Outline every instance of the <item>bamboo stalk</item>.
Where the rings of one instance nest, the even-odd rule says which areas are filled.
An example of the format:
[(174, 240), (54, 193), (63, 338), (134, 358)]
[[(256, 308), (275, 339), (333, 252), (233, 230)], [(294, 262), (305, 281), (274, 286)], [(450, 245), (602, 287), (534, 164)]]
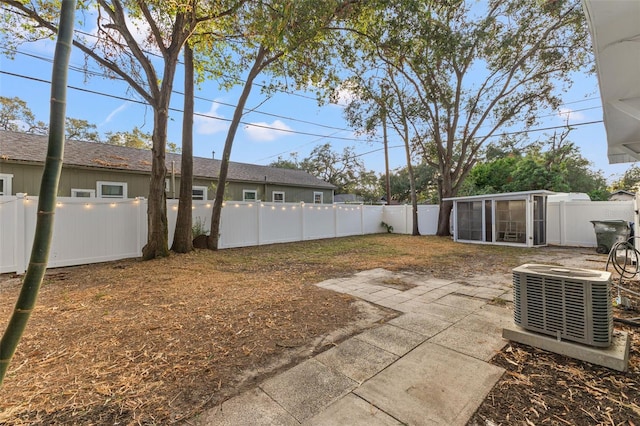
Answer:
[(65, 136), (66, 97), (67, 75), (73, 37), (76, 0), (62, 0), (58, 36), (53, 62), (48, 149), (40, 188), (36, 228), (30, 260), (19, 296), (8, 325), (0, 341), (0, 386), (2, 385), (4, 377), (36, 302), (38, 293), (46, 270), (52, 237), (56, 200), (63, 159)]

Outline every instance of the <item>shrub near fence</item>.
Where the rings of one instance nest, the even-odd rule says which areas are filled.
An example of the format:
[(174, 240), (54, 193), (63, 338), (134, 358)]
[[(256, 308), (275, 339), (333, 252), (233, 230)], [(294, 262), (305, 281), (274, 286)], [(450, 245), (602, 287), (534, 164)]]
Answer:
[[(409, 234), (413, 231), (411, 206), (329, 205), (325, 204), (241, 202), (225, 202), (221, 219), (220, 249), (228, 248), (387, 232), (382, 222), (393, 227), (393, 233)], [(54, 226), (54, 232), (48, 267), (59, 267), (101, 262), (140, 256), (147, 237), (147, 201), (143, 199), (117, 199), (59, 197)], [(579, 202), (552, 203), (548, 205), (547, 237), (549, 244), (592, 247), (597, 246), (591, 220), (621, 219), (634, 222), (634, 203), (630, 201), (606, 202)], [(15, 196), (0, 196), (0, 273), (25, 271), (29, 259), (37, 215), (37, 197), (19, 195)], [(419, 232), (423, 235), (434, 235), (437, 228), (438, 206), (420, 205), (418, 211)], [(193, 216), (205, 229), (209, 229), (212, 207), (211, 201), (193, 201)], [(169, 245), (171, 245), (176, 221), (178, 200), (167, 200), (167, 212), (169, 227)]]

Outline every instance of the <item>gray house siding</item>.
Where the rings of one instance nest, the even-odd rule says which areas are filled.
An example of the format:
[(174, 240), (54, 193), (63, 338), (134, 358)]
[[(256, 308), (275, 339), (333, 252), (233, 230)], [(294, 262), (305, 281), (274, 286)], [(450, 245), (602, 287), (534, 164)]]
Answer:
[[(285, 192), (285, 202), (297, 202), (314, 203), (314, 193), (319, 192), (323, 192), (323, 203), (331, 203), (333, 198), (333, 190), (319, 189), (312, 189), (301, 187), (281, 185), (263, 184), (248, 182), (228, 182), (225, 194), (225, 199), (235, 201), (243, 201), (244, 191), (256, 191), (257, 195), (256, 199), (265, 202), (271, 202), (273, 199), (273, 192)], [(198, 179), (194, 179), (193, 186), (207, 187), (207, 199), (212, 200), (215, 198), (216, 181), (212, 180)], [(180, 188), (180, 177), (175, 177), (175, 197), (173, 189), (173, 178), (168, 186), (167, 197), (170, 198), (179, 198)]]
[[(70, 198), (72, 189), (96, 190), (97, 182), (102, 181), (127, 183), (127, 198), (148, 197), (149, 175), (126, 172), (99, 170), (79, 169), (68, 167), (63, 167), (60, 178), (57, 196)], [(1, 163), (0, 167), (1, 173), (13, 174), (12, 189), (13, 194), (22, 193), (33, 195), (39, 194), (43, 165)]]
[[(66, 144), (64, 161), (59, 186), (58, 196), (72, 196), (72, 189), (95, 191), (95, 196), (99, 196), (98, 182), (127, 183), (127, 198), (148, 197), (151, 166), (151, 151), (90, 142), (68, 140)], [(314, 203), (314, 193), (323, 192), (322, 203), (332, 203), (334, 186), (300, 170), (281, 169), (267, 166), (230, 162), (226, 198), (230, 200), (242, 201), (244, 190), (256, 191), (256, 200), (272, 201), (274, 192), (284, 192), (285, 202), (297, 202)], [(46, 136), (0, 130), (0, 175), (11, 175), (11, 194), (24, 193), (38, 195), (48, 140)], [(207, 199), (212, 200), (215, 196), (214, 188), (220, 169), (221, 160), (193, 157), (194, 186), (207, 188)], [(167, 198), (179, 198), (181, 158), (179, 154), (167, 153)], [(106, 192), (119, 193), (118, 188), (103, 186)]]

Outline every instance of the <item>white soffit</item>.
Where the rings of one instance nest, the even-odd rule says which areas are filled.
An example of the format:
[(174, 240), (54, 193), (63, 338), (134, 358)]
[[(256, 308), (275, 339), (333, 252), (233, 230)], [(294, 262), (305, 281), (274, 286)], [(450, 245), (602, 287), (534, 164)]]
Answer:
[(607, 138), (609, 163), (633, 162), (640, 160), (640, 0), (582, 0), (583, 9), (587, 19), (592, 38), (603, 108), (603, 115)]

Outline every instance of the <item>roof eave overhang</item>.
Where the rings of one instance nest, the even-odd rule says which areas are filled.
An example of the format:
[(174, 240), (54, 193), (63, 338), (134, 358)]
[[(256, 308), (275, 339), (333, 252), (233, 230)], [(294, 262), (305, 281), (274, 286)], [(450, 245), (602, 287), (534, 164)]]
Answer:
[(640, 161), (640, 2), (625, 0), (581, 0), (591, 35), (603, 108), (603, 118), (607, 136), (608, 158), (610, 163), (621, 163)]

